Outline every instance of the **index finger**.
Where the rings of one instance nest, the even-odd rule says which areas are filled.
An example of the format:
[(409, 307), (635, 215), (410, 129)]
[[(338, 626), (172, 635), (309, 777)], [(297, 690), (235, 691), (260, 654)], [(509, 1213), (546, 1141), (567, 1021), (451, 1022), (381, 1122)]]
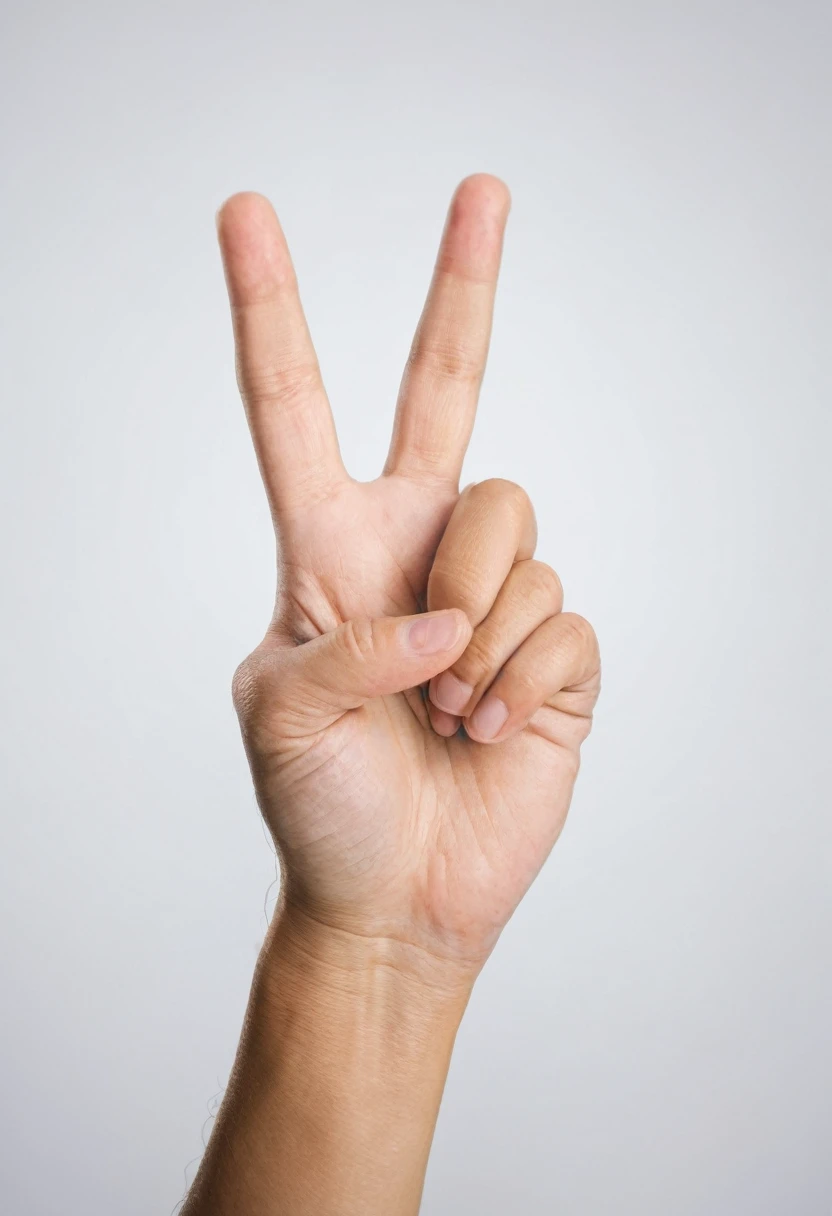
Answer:
[(428, 296), (415, 336), (398, 399), (393, 435), (385, 472), (408, 476), (429, 476), (457, 483), (473, 425), (477, 402), (489, 345), (495, 292), (510, 201), (509, 191), (502, 181), (485, 173), (466, 178), (454, 192)]
[(257, 193), (243, 193), (232, 196), (217, 213), (217, 232), (223, 260), (234, 329), (238, 381), (266, 491), (275, 517), (324, 496), (338, 481), (347, 477), (340, 455), (333, 420), (298, 293), (296, 277), (281, 226), (269, 201)]

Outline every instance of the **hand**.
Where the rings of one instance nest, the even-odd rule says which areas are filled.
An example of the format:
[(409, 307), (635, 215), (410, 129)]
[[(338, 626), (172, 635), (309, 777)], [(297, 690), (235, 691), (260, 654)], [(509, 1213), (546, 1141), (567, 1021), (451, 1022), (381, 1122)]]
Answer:
[(599, 657), (594, 631), (581, 617), (562, 611), (562, 591), (556, 573), (533, 558), (537, 531), (529, 497), (513, 483), (495, 480), (457, 489), (488, 349), (495, 289), (509, 198), (504, 184), (484, 174), (463, 181), (452, 202), (431, 287), (403, 379), (387, 466), (377, 481), (357, 484), (344, 468), (285, 241), (271, 205), (255, 193), (235, 195), (221, 208), (218, 225), (235, 330), (238, 378), (277, 533), (280, 579), (274, 614), (264, 640), (236, 671), (233, 689), (258, 798), (280, 856), (286, 905), (332, 929), (399, 942), (420, 952), (478, 968), (561, 832), (599, 687)]

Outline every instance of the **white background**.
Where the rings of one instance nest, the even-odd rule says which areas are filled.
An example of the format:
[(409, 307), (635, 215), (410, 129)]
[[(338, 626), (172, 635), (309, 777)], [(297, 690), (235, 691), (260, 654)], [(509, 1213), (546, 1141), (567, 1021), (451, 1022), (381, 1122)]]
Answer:
[(604, 650), (604, 689), (566, 832), (483, 973), (458, 1041), (425, 1191), (426, 1216), (768, 1216), (822, 1216), (830, 1211), (830, 672), (829, 635), (830, 8), (821, 2), (259, 3), (44, 3), (6, 3), (2, 16), (2, 632), (2, 1018), (4, 1117), (0, 1204), (12, 1216), (171, 1213), (193, 1174), (209, 1109), (226, 1082), (274, 881), (274, 862), (259, 822), (228, 693), (232, 670), (265, 628), (274, 591), (271, 530), (238, 400), (212, 214), (227, 194), (248, 187), (268, 193), (284, 220), (350, 471), (371, 478), (382, 464), (398, 382), (453, 186), (472, 170), (502, 175), (514, 194), (490, 367), (464, 480), (500, 475), (523, 483), (537, 505), (543, 557), (561, 572), (569, 606), (593, 620)]

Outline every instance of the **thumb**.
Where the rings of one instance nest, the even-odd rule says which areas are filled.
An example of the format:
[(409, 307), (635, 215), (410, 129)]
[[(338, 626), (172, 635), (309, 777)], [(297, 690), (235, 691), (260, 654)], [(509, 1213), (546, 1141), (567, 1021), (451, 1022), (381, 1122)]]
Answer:
[(466, 614), (458, 608), (409, 616), (350, 620), (335, 630), (282, 655), (281, 699), (291, 703), (293, 716), (320, 721), (332, 720), (376, 697), (392, 694), (420, 685), (453, 664), (468, 644), (472, 630)]

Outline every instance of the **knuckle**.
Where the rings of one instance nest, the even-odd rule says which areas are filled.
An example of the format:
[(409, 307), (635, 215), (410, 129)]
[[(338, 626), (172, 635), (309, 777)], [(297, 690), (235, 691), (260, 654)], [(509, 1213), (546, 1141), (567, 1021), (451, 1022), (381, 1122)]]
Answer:
[(531, 557), (536, 539), (536, 521), (534, 509), (528, 494), (520, 485), (504, 479), (494, 478), (473, 485), (468, 492), (475, 516), (486, 521), (509, 526), (511, 532), (516, 538), (520, 549), (525, 549), (524, 557)]
[(271, 403), (277, 401), (284, 407), (307, 400), (317, 387), (319, 374), (318, 366), (314, 363), (297, 363), (278, 366), (241, 369), (239, 373), (239, 380), (243, 396), (248, 404), (254, 406)]
[(514, 510), (519, 516), (533, 511), (529, 494), (518, 484), (506, 479), (498, 478), (490, 478), (471, 486), (469, 493), (476, 498), (483, 498), (490, 504), (498, 505), (507, 510)]
[(356, 618), (346, 622), (341, 632), (341, 641), (348, 658), (364, 663), (374, 655), (376, 648), (376, 640), (374, 624), (369, 618)]
[(413, 369), (425, 372), (439, 379), (460, 383), (474, 385), (479, 383), (482, 373), (481, 361), (474, 357), (464, 345), (445, 339), (417, 335), (410, 352), (408, 363)]
[(453, 667), (453, 671), (465, 682), (476, 685), (485, 677), (496, 670), (500, 654), (498, 640), (486, 628), (475, 631), (465, 651)]
[(575, 613), (563, 613), (559, 619), (564, 647), (585, 654), (592, 659), (596, 658), (599, 653), (597, 636), (593, 627), (585, 618)]
[(513, 699), (522, 702), (533, 701), (540, 694), (541, 681), (538, 669), (519, 664), (512, 667), (510, 673)]
[(587, 740), (591, 733), (593, 726), (593, 719), (591, 714), (578, 719), (578, 725), (576, 729), (576, 739), (579, 747)]
[(563, 588), (559, 577), (554, 569), (545, 563), (534, 559), (530, 559), (522, 564), (522, 594), (524, 599), (531, 600), (535, 607), (539, 606), (543, 610), (562, 606), (563, 598)]

